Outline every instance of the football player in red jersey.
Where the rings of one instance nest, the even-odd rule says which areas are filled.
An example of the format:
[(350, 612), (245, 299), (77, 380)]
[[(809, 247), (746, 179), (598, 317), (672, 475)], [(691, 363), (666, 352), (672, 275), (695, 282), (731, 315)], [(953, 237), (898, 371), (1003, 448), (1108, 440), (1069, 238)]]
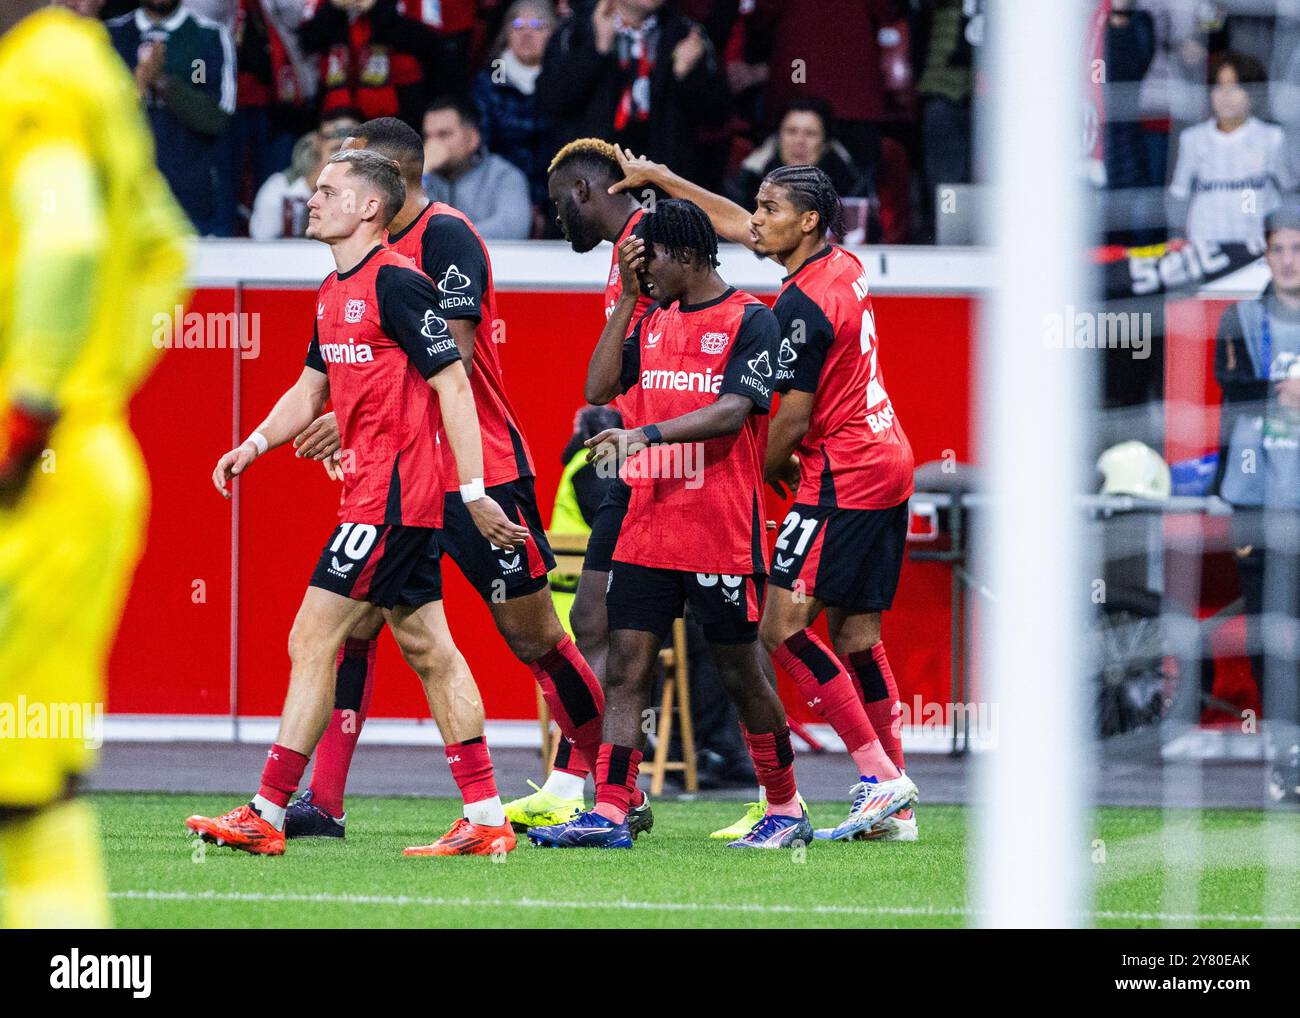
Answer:
[[(511, 518), (528, 527), (523, 549), (496, 546), (479, 533), (455, 484), (447, 443), (441, 443), (449, 477), (438, 543), (440, 551), (452, 559), (483, 598), (510, 649), (532, 672), (565, 738), (560, 741), (575, 765), (599, 751), (603, 693), (595, 673), (559, 622), (547, 584), (547, 573), (555, 565), (534, 496), (533, 464), (520, 424), (505, 392), (498, 346), (500, 325), (488, 251), (470, 221), (452, 206), (429, 201), (422, 191), (423, 143), (418, 133), (396, 118), (380, 118), (360, 125), (343, 148), (368, 147), (397, 162), (406, 183), (406, 203), (388, 225), (387, 246), (411, 258), (438, 287), (438, 313), (455, 340), (470, 381), (483, 439), (486, 490)], [(345, 781), (373, 685), (374, 646), (383, 621), (377, 609), (361, 619), (351, 633), (340, 660), (334, 715), (317, 749), (311, 788), (290, 807), (287, 836), (342, 836)], [(545, 790), (504, 805), (516, 829), (565, 819), (583, 808), (583, 772), (577, 777), (561, 775)], [(340, 444), (334, 415), (324, 415), (296, 442), (298, 453), (333, 464)], [(631, 814), (634, 835), (650, 829), (654, 819), (644, 796)], [(478, 692), (472, 689), (465, 693), (478, 703)]]
[[(767, 563), (761, 502), (767, 422), (779, 336), (776, 318), (761, 301), (726, 284), (717, 271), (717, 235), (700, 207), (686, 201), (664, 200), (618, 248), (622, 291), (589, 363), (585, 398), (603, 405), (622, 392), (626, 429), (610, 429), (588, 440), (592, 458), (620, 457), (631, 497), (614, 552), (606, 600), (610, 633), (603, 739), (596, 768), (596, 807), (567, 823), (530, 829), (528, 839), (547, 848), (632, 848), (626, 818), (635, 789), (654, 666), (665, 637), (687, 604), (703, 629), (726, 690), (737, 707), (758, 777), (768, 790), (769, 811), (734, 847), (772, 849), (807, 843), (813, 834), (795, 785), (790, 735), (782, 704), (762, 672), (757, 634)], [(660, 300), (627, 332), (643, 282)]]
[[(644, 206), (625, 192), (611, 192), (611, 186), (624, 178), (616, 146), (597, 138), (580, 138), (559, 149), (551, 164), (548, 185), (561, 229), (575, 251), (583, 254), (605, 239), (614, 245), (604, 295), (606, 320), (613, 314), (622, 291), (617, 247), (632, 233), (644, 214)], [(605, 598), (612, 557), (630, 495), (626, 484), (615, 478), (592, 523), (585, 558), (570, 616), (574, 637), (596, 674), (603, 677), (608, 645), (608, 631)], [(580, 780), (588, 773), (565, 741), (558, 743), (554, 768), (548, 783), (563, 781), (568, 773)], [(731, 841), (747, 833), (764, 816), (766, 803), (754, 802), (743, 820), (713, 833), (709, 837)], [(643, 291), (636, 302), (631, 321), (635, 324), (653, 303), (651, 296)], [(776, 677), (769, 656), (763, 655), (760, 660), (771, 686), (776, 689)], [(646, 191), (640, 197), (647, 202), (654, 192)], [(621, 396), (613, 404), (621, 412)]]
[[(633, 230), (644, 214), (642, 206), (629, 194), (610, 195), (608, 187), (623, 176), (612, 144), (598, 138), (580, 138), (560, 148), (548, 168), (548, 188), (562, 233), (575, 252), (586, 253), (605, 240), (615, 245), (603, 297), (606, 320), (612, 315), (621, 294), (617, 247)], [(615, 477), (593, 520), (581, 574), (569, 616), (576, 643), (598, 677), (604, 676), (608, 649), (608, 633), (605, 600), (607, 581), (619, 529), (628, 504), (629, 488)], [(540, 791), (506, 806), (528, 807), (536, 799), (539, 809), (552, 807), (551, 796), (567, 801), (580, 797), (590, 769), (568, 740), (558, 740), (551, 773)], [(654, 302), (647, 294), (638, 296), (631, 321), (637, 321)], [(613, 405), (622, 412), (619, 398)]]
[[(614, 192), (651, 185), (701, 204), (720, 234), (782, 264), (787, 273), (774, 308), (782, 330), (774, 386), (784, 394), (772, 423), (764, 472), (774, 486), (792, 482), (797, 453), (798, 487), (795, 502), (779, 531), (761, 635), (772, 656), (791, 674), (804, 698), (837, 730), (860, 772), (848, 818), (836, 827), (817, 833), (835, 839), (916, 840), (915, 786), (903, 771), (897, 687), (881, 639), (881, 615), (892, 606), (902, 564), (913, 473), (913, 453), (885, 389), (878, 359), (879, 343), (864, 270), (853, 254), (827, 240), (830, 233), (842, 233), (842, 205), (826, 174), (812, 166), (782, 166), (770, 172), (759, 187), (754, 214), (675, 175), (668, 168), (618, 151), (626, 175)], [(824, 609), (833, 647), (827, 648), (810, 627)]]
[[(504, 547), (521, 546), (529, 534), (484, 493), (482, 444), (471, 389), (454, 338), (437, 312), (438, 297), (430, 281), (408, 259), (382, 246), (383, 228), (405, 201), (404, 185), (392, 161), (374, 152), (357, 151), (335, 154), (323, 170), (309, 205), (309, 236), (329, 244), (338, 268), (320, 286), (314, 332), (303, 373), (246, 441), (221, 457), (213, 473), (214, 485), (228, 498), (227, 482), (245, 472), (262, 454), (301, 433), (331, 398), (356, 466), (344, 474), (339, 524), (325, 545), (289, 635), (291, 673), (279, 733), (269, 752), (258, 792), (250, 802), (216, 819), (191, 815), (186, 825), (203, 839), (257, 854), (283, 854), (285, 810), (329, 718), (337, 653), (358, 620), (375, 608), (381, 611), (403, 654), (424, 684), (430, 704), (437, 704), (449, 688), (474, 688), (464, 660), (452, 641), (442, 608), (438, 557), (429, 550), (442, 521), (445, 464), (434, 434), (440, 420), (453, 451), (462, 496), (483, 536)], [(428, 854), (485, 854), (507, 851), (516, 843), (497, 796), (483, 731), (480, 701), (443, 714), (449, 761), (465, 795), (465, 814)]]

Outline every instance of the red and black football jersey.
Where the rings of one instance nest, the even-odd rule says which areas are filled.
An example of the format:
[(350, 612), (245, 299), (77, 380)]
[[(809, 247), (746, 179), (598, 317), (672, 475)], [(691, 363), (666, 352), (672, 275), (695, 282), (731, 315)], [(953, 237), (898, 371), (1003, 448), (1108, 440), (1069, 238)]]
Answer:
[(346, 461), (339, 515), (345, 522), (430, 527), (441, 527), (446, 478), (435, 432), (440, 418), (437, 397), (427, 379), (460, 359), (457, 348), (444, 320), (437, 313), (438, 297), (430, 280), (406, 257), (377, 245), (351, 271), (329, 274), (318, 291), (315, 329), (306, 360), (307, 366), (327, 374)]
[[(504, 387), (498, 345), (503, 339), (497, 314), (491, 266), (486, 247), (467, 217), (450, 205), (433, 201), (399, 234), (387, 236), (392, 249), (412, 259), (438, 287), (438, 315), (447, 320), (461, 319), (477, 321), (470, 377), (482, 437), (485, 485), (495, 487), (535, 473), (531, 455)], [(449, 444), (443, 434), (440, 439), (447, 468), (448, 491), (458, 488), (458, 478)]]
[[(622, 284), (619, 270), (618, 247), (632, 232), (641, 221), (645, 214), (644, 208), (639, 208), (630, 215), (618, 237), (614, 242), (614, 249), (611, 259), (611, 267), (604, 293), (604, 306), (606, 321), (611, 317), (622, 294)], [(629, 332), (655, 302), (644, 293), (640, 293), (629, 326)], [(621, 415), (626, 416), (625, 397), (620, 396), (615, 399), (612, 405)]]
[(631, 499), (613, 559), (653, 567), (714, 574), (745, 575), (767, 572), (767, 554), (763, 534), (763, 469), (779, 327), (772, 311), (750, 294), (731, 288), (716, 299), (699, 305), (656, 306), (638, 322), (624, 344), (621, 381), (626, 428), (658, 423), (707, 406), (729, 392), (751, 399), (753, 410), (738, 433), (698, 442), (651, 446), (625, 461), (621, 474), (631, 488)]
[(814, 394), (810, 427), (797, 448), (802, 467), (796, 502), (851, 509), (891, 508), (909, 497), (913, 490), (913, 452), (885, 389), (878, 355), (879, 343), (865, 272), (856, 257), (838, 246), (829, 245), (786, 278), (774, 307), (781, 329), (775, 386), (780, 393), (791, 389)]

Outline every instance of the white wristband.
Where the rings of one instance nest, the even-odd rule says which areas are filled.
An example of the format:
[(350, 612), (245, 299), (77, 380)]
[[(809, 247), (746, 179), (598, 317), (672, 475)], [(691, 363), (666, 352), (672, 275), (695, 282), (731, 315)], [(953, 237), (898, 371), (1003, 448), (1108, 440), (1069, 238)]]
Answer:
[(483, 498), (486, 494), (484, 482), (483, 478), (475, 478), (468, 483), (458, 486), (463, 503), (468, 504)]
[(268, 441), (263, 434), (258, 431), (254, 431), (245, 441), (245, 443), (250, 443), (254, 445), (259, 456), (266, 453), (269, 447)]

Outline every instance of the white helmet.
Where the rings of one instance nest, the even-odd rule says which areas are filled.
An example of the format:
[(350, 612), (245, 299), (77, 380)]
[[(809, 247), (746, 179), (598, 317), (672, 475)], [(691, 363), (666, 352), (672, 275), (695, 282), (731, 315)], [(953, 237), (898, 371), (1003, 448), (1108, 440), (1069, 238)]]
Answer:
[(1097, 462), (1097, 468), (1104, 476), (1101, 494), (1110, 495), (1127, 495), (1155, 500), (1167, 500), (1171, 493), (1171, 471), (1163, 458), (1154, 450), (1142, 442), (1131, 440), (1113, 446), (1103, 452)]

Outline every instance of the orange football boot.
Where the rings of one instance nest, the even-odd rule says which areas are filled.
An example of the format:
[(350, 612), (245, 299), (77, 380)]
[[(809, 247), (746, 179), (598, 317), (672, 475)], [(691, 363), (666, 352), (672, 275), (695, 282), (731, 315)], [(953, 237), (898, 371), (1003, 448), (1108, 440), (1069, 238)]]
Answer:
[(285, 837), (283, 831), (278, 830), (265, 820), (247, 803), (219, 817), (211, 818), (194, 815), (185, 821), (187, 827), (196, 833), (204, 840), (254, 854), (269, 855), (282, 855), (285, 850)]
[(509, 823), (499, 826), (475, 825), (465, 817), (461, 817), (452, 826), (448, 832), (430, 845), (405, 848), (402, 855), (410, 856), (495, 855), (513, 850), (517, 843), (513, 828)]

